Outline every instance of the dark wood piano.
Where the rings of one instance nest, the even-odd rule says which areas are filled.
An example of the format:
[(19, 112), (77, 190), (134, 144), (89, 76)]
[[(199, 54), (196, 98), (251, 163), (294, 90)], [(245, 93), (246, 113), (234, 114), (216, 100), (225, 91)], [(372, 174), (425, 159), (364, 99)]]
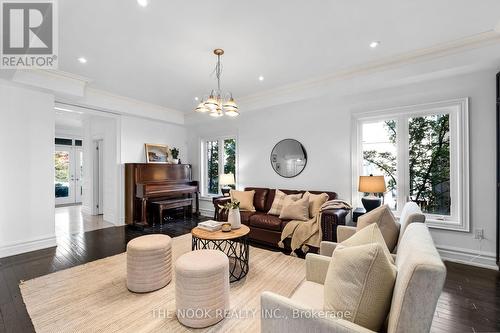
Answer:
[(126, 224), (134, 224), (144, 226), (154, 218), (148, 214), (150, 204), (159, 201), (167, 202), (171, 199), (172, 203), (181, 199), (191, 198), (191, 203), (195, 208), (196, 215), (199, 215), (199, 191), (198, 182), (192, 180), (192, 169), (191, 165), (185, 164), (158, 164), (136, 163), (125, 163), (125, 220)]

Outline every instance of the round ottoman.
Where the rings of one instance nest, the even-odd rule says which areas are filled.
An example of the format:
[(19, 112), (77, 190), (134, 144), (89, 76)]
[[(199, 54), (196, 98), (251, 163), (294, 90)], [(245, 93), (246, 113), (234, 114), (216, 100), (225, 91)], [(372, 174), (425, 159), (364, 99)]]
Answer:
[(176, 306), (177, 310), (177, 317), (180, 323), (191, 328), (202, 328), (215, 324), (224, 318), (227, 310), (229, 309), (229, 261), (227, 256), (223, 252), (216, 250), (196, 250), (182, 255), (175, 263)]
[(164, 287), (171, 281), (172, 275), (172, 266), (171, 239), (168, 235), (157, 234), (138, 237), (132, 240), (127, 245), (127, 286), (130, 291), (140, 293), (153, 291)]

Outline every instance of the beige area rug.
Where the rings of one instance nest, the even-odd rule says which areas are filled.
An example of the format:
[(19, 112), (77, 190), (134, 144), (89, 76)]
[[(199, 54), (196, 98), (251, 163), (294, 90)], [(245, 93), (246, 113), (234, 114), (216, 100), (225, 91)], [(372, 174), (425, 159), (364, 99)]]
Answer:
[[(133, 294), (126, 289), (126, 254), (124, 253), (24, 282), (19, 286), (29, 314), (37, 332), (183, 332), (192, 330), (178, 323), (175, 315), (175, 289), (174, 280), (163, 289), (148, 294)], [(257, 248), (250, 247), (250, 270), (245, 279), (231, 284), (230, 293), (231, 312), (229, 317), (211, 327), (195, 331), (206, 332), (260, 332), (260, 294), (264, 291), (271, 291), (289, 297), (305, 276), (305, 260)], [(174, 259), (191, 250), (191, 235), (187, 234), (173, 239), (173, 253)]]

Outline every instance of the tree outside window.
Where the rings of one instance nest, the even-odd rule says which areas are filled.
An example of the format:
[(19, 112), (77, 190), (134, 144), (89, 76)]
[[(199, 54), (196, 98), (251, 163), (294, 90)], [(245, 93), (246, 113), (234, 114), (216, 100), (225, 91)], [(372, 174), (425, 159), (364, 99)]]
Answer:
[(210, 194), (218, 194), (218, 190), (219, 184), (218, 186), (219, 170), (219, 148), (218, 141), (217, 140), (213, 141), (206, 141), (207, 155), (207, 192)]
[(224, 142), (224, 174), (228, 174), (231, 173), (234, 175), (236, 180), (236, 141), (233, 137), (229, 139), (225, 139)]
[[(451, 159), (450, 154), (450, 139), (449, 114), (436, 114), (424, 116), (408, 118), (409, 195), (411, 200), (417, 203), (425, 213), (443, 215), (451, 215), (450, 172)], [(397, 122), (393, 120), (387, 120), (375, 127), (363, 126), (363, 164), (365, 171), (370, 168), (375, 169), (386, 177), (388, 191), (393, 197), (397, 196), (397, 158), (396, 154), (397, 136)], [(385, 142), (365, 142), (365, 137), (378, 137), (386, 138)], [(391, 207), (397, 210), (396, 206)], [(394, 149), (387, 148), (392, 146)]]
[(235, 138), (223, 138), (217, 139), (206, 140), (203, 142), (204, 158), (206, 169), (203, 179), (205, 186), (202, 192), (209, 195), (217, 195), (219, 192), (219, 175), (222, 174), (232, 173), (236, 176), (236, 155), (237, 143)]

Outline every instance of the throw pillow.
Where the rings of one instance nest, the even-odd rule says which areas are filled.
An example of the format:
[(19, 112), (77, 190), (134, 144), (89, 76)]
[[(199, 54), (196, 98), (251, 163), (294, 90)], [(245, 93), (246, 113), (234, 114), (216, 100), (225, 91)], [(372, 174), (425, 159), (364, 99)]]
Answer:
[(254, 212), (255, 208), (253, 202), (255, 192), (254, 190), (250, 191), (242, 191), (230, 190), (230, 196), (232, 201), (236, 201), (240, 202), (240, 206), (239, 207), (241, 211), (250, 211)]
[(390, 262), (394, 263), (394, 260), (388, 248), (381, 232), (377, 224), (373, 223), (359, 231), (344, 241), (337, 245), (337, 248), (350, 247), (375, 243), (382, 245), (384, 252)]
[(287, 195), (283, 192), (276, 188), (275, 192), (275, 196), (271, 207), (269, 211), (268, 210), (268, 214), (273, 215), (279, 216), (281, 213), (282, 209), (284, 205), (285, 198), (291, 199), (291, 200), (295, 201), (301, 198), (302, 194)]
[(318, 194), (313, 194), (309, 192), (304, 193), (304, 197), (308, 197), (309, 201), (309, 214), (311, 218), (315, 216), (319, 213), (321, 206), (328, 201), (329, 197), (328, 194), (324, 193)]
[(357, 232), (369, 225), (373, 223), (377, 224), (388, 247), (390, 252), (393, 252), (397, 244), (399, 235), (399, 230), (400, 226), (397, 222), (391, 210), (387, 205), (383, 205), (363, 215), (358, 218), (357, 227)]
[(380, 331), (389, 312), (397, 273), (396, 266), (391, 263), (384, 253), (385, 244), (373, 243), (357, 246), (337, 248), (334, 252), (327, 273), (324, 285), (324, 310), (341, 311), (344, 315), (344, 319), (348, 320), (373, 331)]
[(288, 199), (290, 203), (286, 205), (287, 201), (287, 198), (285, 198), (285, 204), (279, 216), (280, 219), (289, 220), (296, 220), (305, 221), (309, 220), (309, 201), (307, 197), (294, 201), (290, 200), (292, 199)]

